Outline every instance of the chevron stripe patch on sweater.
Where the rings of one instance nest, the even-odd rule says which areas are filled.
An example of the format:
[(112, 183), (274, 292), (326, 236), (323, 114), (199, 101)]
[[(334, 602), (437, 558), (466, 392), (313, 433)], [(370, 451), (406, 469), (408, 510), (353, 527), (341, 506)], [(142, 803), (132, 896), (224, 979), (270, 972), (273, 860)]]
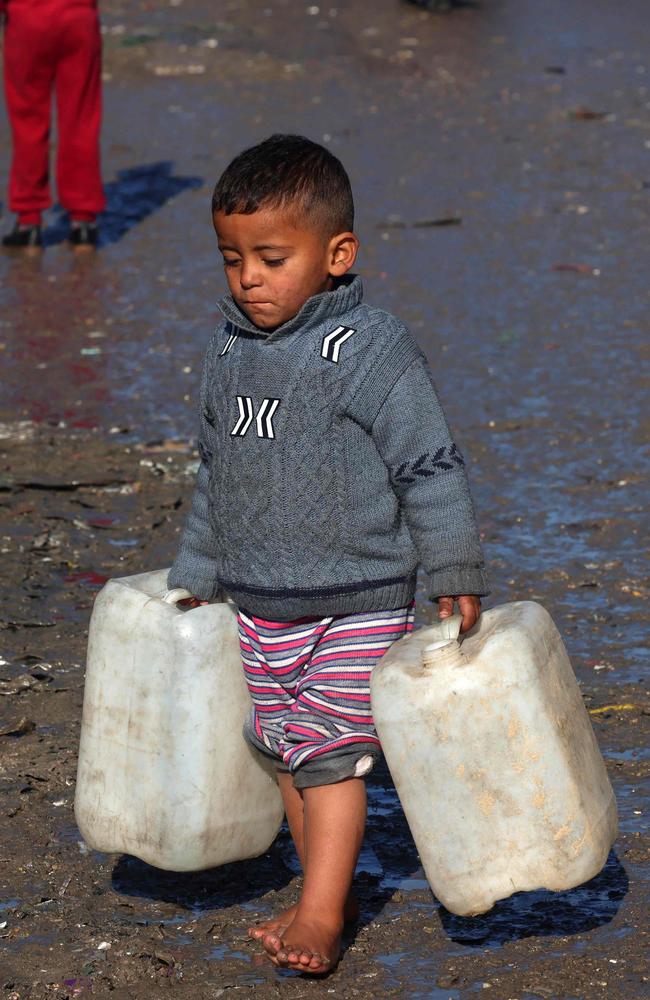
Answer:
[(325, 359), (334, 363), (338, 363), (341, 348), (346, 341), (356, 332), (355, 329), (343, 326), (339, 326), (324, 337), (321, 350), (321, 356)]
[(231, 349), (238, 338), (236, 334), (231, 334), (228, 339), (224, 347), (220, 353), (221, 358), (228, 353)]

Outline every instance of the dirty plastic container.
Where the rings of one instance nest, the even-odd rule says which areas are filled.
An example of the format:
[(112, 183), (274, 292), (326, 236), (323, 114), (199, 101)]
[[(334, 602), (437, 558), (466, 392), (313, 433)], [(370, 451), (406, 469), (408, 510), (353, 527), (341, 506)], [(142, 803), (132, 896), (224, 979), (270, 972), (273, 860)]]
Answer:
[(371, 687), (373, 715), (387, 761), (431, 888), (448, 910), (459, 915), (477, 915), (515, 892), (534, 889), (565, 890), (587, 881), (601, 871), (617, 832), (617, 814), (613, 792), (563, 642), (547, 611), (535, 602), (515, 602), (487, 610), (459, 644), (460, 615), (396, 641), (374, 669)]
[(166, 591), (167, 569), (109, 581), (97, 596), (90, 625), (74, 817), (87, 845), (102, 852), (132, 854), (159, 868), (181, 871), (198, 870), (262, 854), (272, 843), (282, 822), (283, 808), (272, 765), (243, 741), (242, 726), (251, 705), (242, 670), (235, 608), (225, 601), (184, 610), (176, 602), (189, 594), (183, 590)]

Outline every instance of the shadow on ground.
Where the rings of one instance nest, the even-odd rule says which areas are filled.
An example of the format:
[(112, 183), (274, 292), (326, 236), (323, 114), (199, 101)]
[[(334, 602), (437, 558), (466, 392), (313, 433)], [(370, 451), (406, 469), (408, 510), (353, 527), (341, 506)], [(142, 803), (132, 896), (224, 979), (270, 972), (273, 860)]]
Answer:
[(114, 890), (120, 894), (165, 902), (198, 912), (240, 905), (256, 900), (272, 890), (280, 890), (292, 880), (293, 872), (283, 863), (283, 857), (291, 847), (287, 830), (285, 826), (268, 852), (259, 857), (197, 872), (174, 872), (161, 870), (129, 855), (121, 856), (113, 869), (111, 883)]
[(440, 907), (440, 919), (449, 938), (458, 943), (483, 947), (492, 945), (499, 946), (509, 941), (538, 936), (567, 936), (583, 933), (610, 922), (614, 918), (629, 887), (628, 876), (613, 849), (602, 872), (590, 881), (571, 890), (557, 893), (544, 890), (516, 894), (498, 903), (486, 914), (471, 918), (459, 917)]
[[(594, 879), (564, 893), (541, 890), (518, 893), (497, 903), (488, 913), (471, 918), (455, 916), (438, 903), (438, 912), (443, 930), (449, 939), (460, 944), (484, 948), (531, 937), (578, 935), (611, 922), (629, 889), (628, 875), (613, 849), (602, 871)], [(163, 901), (199, 912), (256, 902), (268, 892), (282, 890), (300, 870), (285, 822), (271, 849), (260, 857), (200, 872), (186, 873), (164, 872), (129, 856), (122, 856), (113, 870), (112, 888), (122, 894)], [(362, 910), (360, 920), (347, 936), (348, 942), (356, 937), (360, 928), (372, 922), (385, 908), (398, 890), (408, 895), (415, 890), (421, 906), (423, 890), (430, 899), (433, 911), (437, 902), (428, 889), (412, 837), (384, 761), (380, 761), (368, 781), (368, 818), (366, 838), (354, 881)]]
[[(200, 188), (204, 182), (200, 177), (172, 175), (173, 164), (170, 160), (133, 167), (118, 172), (117, 180), (104, 185), (107, 204), (106, 210), (99, 217), (99, 247), (117, 242), (131, 229), (159, 209), (169, 200), (186, 190)], [(68, 214), (57, 205), (58, 219), (44, 231), (44, 243), (48, 247), (62, 242), (68, 237), (69, 223)]]

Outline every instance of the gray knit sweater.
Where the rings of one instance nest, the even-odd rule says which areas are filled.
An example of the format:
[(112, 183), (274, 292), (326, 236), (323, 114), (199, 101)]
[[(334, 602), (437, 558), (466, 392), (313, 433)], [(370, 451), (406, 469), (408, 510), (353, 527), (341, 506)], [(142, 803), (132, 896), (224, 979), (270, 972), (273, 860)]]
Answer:
[(202, 599), (212, 599), (223, 588), (238, 606), (272, 620), (388, 609), (406, 605), (413, 598), (417, 566), (421, 565), (431, 578), (430, 596), (489, 593), (463, 459), (452, 439), (425, 360), (410, 333), (390, 314), (362, 303), (362, 280), (352, 276), (335, 290), (311, 297), (295, 317), (269, 334), (254, 326), (227, 295), (220, 304), (225, 320), (218, 326), (206, 352), (201, 388), (200, 463), (191, 510), (168, 582), (170, 587), (184, 587)]

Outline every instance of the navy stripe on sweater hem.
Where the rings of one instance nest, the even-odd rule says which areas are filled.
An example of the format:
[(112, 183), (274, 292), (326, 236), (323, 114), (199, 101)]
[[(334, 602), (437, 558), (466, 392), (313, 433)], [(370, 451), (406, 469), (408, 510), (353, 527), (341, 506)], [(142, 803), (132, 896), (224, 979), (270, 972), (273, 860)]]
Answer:
[(247, 586), (220, 578), (219, 582), (226, 590), (250, 594), (256, 596), (282, 599), (293, 598), (318, 598), (366, 591), (392, 585), (405, 584), (410, 584), (414, 581), (415, 577), (411, 575), (382, 578), (378, 580), (364, 581), (346, 585), (318, 588), (281, 589)]

